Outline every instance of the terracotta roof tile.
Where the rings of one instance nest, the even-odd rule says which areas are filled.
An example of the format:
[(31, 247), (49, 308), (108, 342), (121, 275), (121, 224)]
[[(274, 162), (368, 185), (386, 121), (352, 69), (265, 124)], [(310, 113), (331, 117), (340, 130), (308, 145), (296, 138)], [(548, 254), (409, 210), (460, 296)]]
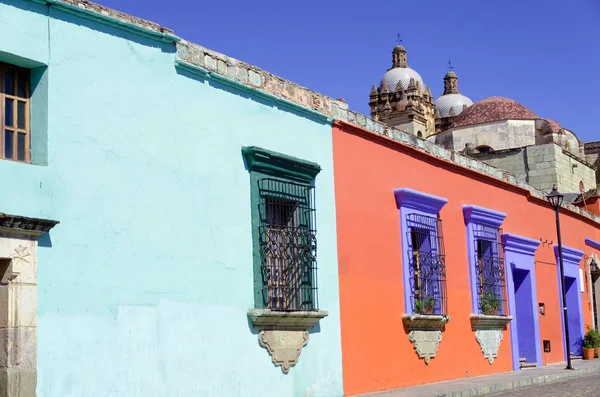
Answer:
[(454, 126), (458, 127), (506, 120), (532, 120), (540, 118), (529, 109), (517, 102), (507, 98), (494, 96), (480, 101), (467, 108), (454, 120)]

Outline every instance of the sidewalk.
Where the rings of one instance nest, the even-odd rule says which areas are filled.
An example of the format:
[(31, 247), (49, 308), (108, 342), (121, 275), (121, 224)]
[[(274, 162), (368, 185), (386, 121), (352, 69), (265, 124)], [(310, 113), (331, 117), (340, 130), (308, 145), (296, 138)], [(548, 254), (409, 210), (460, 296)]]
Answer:
[(473, 377), (410, 387), (359, 395), (355, 397), (465, 397), (480, 396), (537, 385), (546, 384), (589, 374), (600, 374), (600, 359), (593, 360), (578, 360), (573, 362), (574, 370), (570, 371), (565, 370), (565, 364), (554, 364), (543, 367), (483, 376)]

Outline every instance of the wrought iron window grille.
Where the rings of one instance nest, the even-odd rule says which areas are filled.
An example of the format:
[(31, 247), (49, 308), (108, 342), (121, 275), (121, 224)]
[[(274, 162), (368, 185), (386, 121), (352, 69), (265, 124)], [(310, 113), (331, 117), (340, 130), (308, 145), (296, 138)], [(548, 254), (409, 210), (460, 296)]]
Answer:
[(501, 240), (502, 229), (483, 224), (474, 224), (473, 227), (475, 252), (476, 282), (478, 307), (479, 313), (486, 315), (499, 315), (503, 316), (508, 314), (507, 309), (505, 278), (505, 270)]
[(447, 315), (447, 307), (446, 276), (445, 255), (441, 221), (437, 218), (414, 213), (407, 215), (407, 233), (410, 281), (411, 297), (411, 305), (413, 313), (429, 315)]
[(297, 311), (318, 310), (317, 291), (317, 249), (316, 226), (315, 191), (313, 186), (289, 182), (268, 178), (258, 179), (259, 205), (259, 240), (261, 260), (262, 292), (264, 307), (276, 311)]

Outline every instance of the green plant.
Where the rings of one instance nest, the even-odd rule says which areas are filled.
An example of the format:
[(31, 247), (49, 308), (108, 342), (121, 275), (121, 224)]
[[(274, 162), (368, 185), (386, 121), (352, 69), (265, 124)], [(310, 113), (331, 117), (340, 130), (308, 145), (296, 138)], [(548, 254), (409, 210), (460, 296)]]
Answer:
[(587, 327), (587, 331), (583, 339), (582, 345), (583, 344), (583, 349), (594, 349), (600, 347), (600, 332), (597, 330), (588, 326)]
[(487, 315), (496, 315), (500, 307), (500, 301), (497, 295), (493, 292), (485, 291), (480, 298), (481, 311)]
[(437, 301), (438, 300), (433, 297), (429, 296), (422, 299), (416, 299), (415, 302), (415, 311), (419, 314), (432, 314), (435, 308)]

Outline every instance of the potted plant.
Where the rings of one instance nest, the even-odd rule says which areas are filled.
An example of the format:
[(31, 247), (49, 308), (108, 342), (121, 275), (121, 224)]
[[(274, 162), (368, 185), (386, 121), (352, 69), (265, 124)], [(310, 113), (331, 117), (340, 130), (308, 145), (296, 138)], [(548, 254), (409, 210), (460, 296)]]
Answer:
[(437, 301), (434, 297), (428, 296), (423, 299), (419, 299), (415, 300), (415, 311), (419, 314), (429, 314), (427, 315), (433, 314)]
[(481, 298), (481, 309), (483, 314), (488, 315), (497, 315), (498, 311), (500, 307), (500, 301), (495, 293), (486, 291)]
[(594, 329), (587, 325), (587, 331), (584, 337), (582, 342), (583, 352), (583, 357), (585, 360), (589, 360), (593, 359), (595, 355), (595, 351), (600, 345), (600, 340), (598, 332)]

